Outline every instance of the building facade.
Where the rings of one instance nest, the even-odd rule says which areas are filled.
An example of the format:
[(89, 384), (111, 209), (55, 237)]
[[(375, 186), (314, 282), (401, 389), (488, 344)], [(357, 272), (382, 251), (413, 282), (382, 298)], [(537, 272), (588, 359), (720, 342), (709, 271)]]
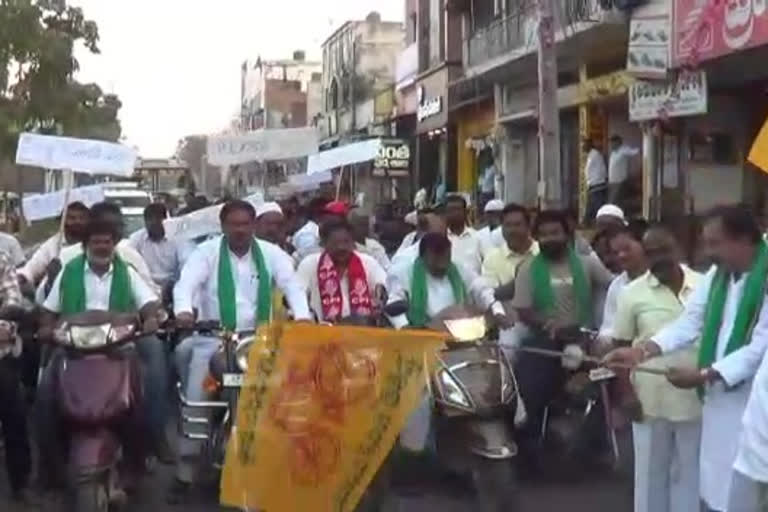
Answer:
[[(346, 22), (331, 34), (322, 45), (321, 111), (315, 118), (321, 137), (321, 149), (328, 149), (374, 137), (385, 138), (385, 145), (400, 144), (395, 138), (398, 131), (395, 118), (395, 86), (398, 57), (403, 49), (405, 33), (403, 23), (383, 21), (378, 13), (373, 12), (363, 20)], [(372, 211), (376, 204), (409, 193), (406, 176), (399, 174), (392, 178), (375, 167), (376, 160), (335, 169), (339, 193), (348, 199), (357, 202)]]
[(317, 79), (322, 70), (321, 62), (306, 61), (304, 51), (296, 51), (291, 59), (277, 60), (263, 60), (259, 57), (254, 61), (244, 61), (241, 70), (241, 128), (245, 130), (288, 128), (307, 126), (311, 111), (308, 98), (308, 91), (313, 78)]

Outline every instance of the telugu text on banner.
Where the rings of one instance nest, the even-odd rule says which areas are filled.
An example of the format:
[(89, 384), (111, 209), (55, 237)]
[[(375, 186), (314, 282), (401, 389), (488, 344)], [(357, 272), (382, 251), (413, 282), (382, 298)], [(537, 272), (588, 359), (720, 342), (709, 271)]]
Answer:
[(435, 360), (435, 351), (443, 342), (444, 334), (428, 331), (399, 331), (384, 329), (289, 324), (283, 327), (270, 327), (250, 353), (246, 387), (241, 390), (236, 429), (230, 440), (221, 486), (221, 501), (223, 505), (268, 512), (300, 511), (331, 512), (352, 512), (380, 466), (392, 448), (407, 419), (422, 398), (428, 372)]

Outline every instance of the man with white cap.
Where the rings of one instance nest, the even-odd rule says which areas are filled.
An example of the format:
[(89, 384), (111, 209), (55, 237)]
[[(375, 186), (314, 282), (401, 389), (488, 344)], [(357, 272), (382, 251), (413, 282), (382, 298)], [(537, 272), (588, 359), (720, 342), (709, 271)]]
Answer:
[(596, 230), (599, 232), (611, 229), (623, 229), (627, 224), (624, 212), (619, 206), (612, 204), (603, 205), (597, 212), (595, 223)]
[(505, 206), (504, 202), (498, 199), (492, 199), (485, 204), (484, 211), (484, 216), (486, 223), (485, 227), (477, 231), (477, 235), (480, 240), (483, 258), (485, 258), (489, 251), (494, 248), (500, 247), (504, 245), (504, 240), (500, 228), (501, 224), (502, 212)]
[(281, 207), (275, 202), (266, 202), (257, 207), (256, 212), (256, 228), (255, 230), (256, 238), (270, 242), (282, 248), (285, 248), (287, 238), (285, 218)]

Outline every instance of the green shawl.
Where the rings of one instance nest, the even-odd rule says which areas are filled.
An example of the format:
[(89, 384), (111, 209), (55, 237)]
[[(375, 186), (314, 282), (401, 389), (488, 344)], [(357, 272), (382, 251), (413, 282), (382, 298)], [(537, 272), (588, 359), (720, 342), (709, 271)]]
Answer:
[[(725, 355), (730, 354), (747, 344), (751, 336), (751, 332), (758, 317), (765, 295), (766, 280), (768, 273), (768, 245), (764, 242), (760, 242), (755, 259), (746, 279), (731, 333), (726, 346)], [(700, 344), (698, 359), (699, 368), (707, 368), (715, 361), (717, 344), (721, 327), (729, 282), (731, 277), (724, 269), (718, 268), (713, 278), (708, 295), (704, 328)]]
[[(220, 321), (223, 327), (229, 330), (237, 330), (236, 291), (236, 287), (233, 275), (228, 243), (226, 237), (222, 237), (220, 248), (218, 268), (218, 294)], [(271, 277), (265, 263), (264, 256), (258, 244), (254, 238), (251, 247), (251, 253), (258, 275), (258, 287), (256, 321), (257, 325), (269, 322), (271, 315)]]
[[(539, 313), (550, 313), (555, 305), (555, 297), (552, 285), (549, 262), (541, 253), (532, 259), (531, 268), (531, 276), (533, 291), (533, 306)], [(569, 247), (568, 252), (568, 261), (573, 281), (574, 296), (579, 308), (579, 322), (582, 327), (588, 327), (593, 323), (591, 290), (588, 278), (581, 260), (573, 249)]]
[[(85, 273), (87, 262), (86, 256), (82, 254), (66, 264), (62, 272), (60, 283), (60, 309), (62, 315), (70, 315), (84, 312), (87, 308), (85, 281)], [(119, 313), (129, 313), (137, 310), (133, 295), (131, 281), (127, 265), (119, 256), (115, 255), (112, 266), (112, 279), (110, 288), (109, 311)]]
[[(426, 281), (427, 273), (426, 267), (421, 257), (415, 260), (412, 272), (411, 283), (409, 310), (407, 314), (409, 322), (412, 327), (424, 327), (427, 323), (429, 319), (427, 313), (427, 303), (428, 297)], [(455, 264), (451, 263), (447, 273), (453, 292), (454, 298), (457, 304), (463, 304), (466, 300), (466, 289), (462, 278)]]

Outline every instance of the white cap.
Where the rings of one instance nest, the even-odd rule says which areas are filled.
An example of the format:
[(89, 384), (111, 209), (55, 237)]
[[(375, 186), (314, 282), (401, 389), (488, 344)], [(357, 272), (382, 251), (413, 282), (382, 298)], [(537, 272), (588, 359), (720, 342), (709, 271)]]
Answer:
[(606, 204), (597, 211), (596, 218), (604, 216), (610, 216), (615, 217), (623, 221), (625, 220), (625, 214), (621, 208), (613, 204)]
[(417, 226), (418, 222), (417, 213), (417, 211), (412, 211), (405, 215), (404, 220), (407, 224), (409, 224), (413, 226)]
[(257, 218), (267, 213), (274, 212), (282, 214), (284, 213), (278, 203), (274, 202), (266, 202), (257, 207), (256, 214)]
[(485, 204), (484, 211), (485, 213), (492, 212), (499, 212), (504, 210), (505, 206), (504, 202), (498, 199), (492, 199)]

